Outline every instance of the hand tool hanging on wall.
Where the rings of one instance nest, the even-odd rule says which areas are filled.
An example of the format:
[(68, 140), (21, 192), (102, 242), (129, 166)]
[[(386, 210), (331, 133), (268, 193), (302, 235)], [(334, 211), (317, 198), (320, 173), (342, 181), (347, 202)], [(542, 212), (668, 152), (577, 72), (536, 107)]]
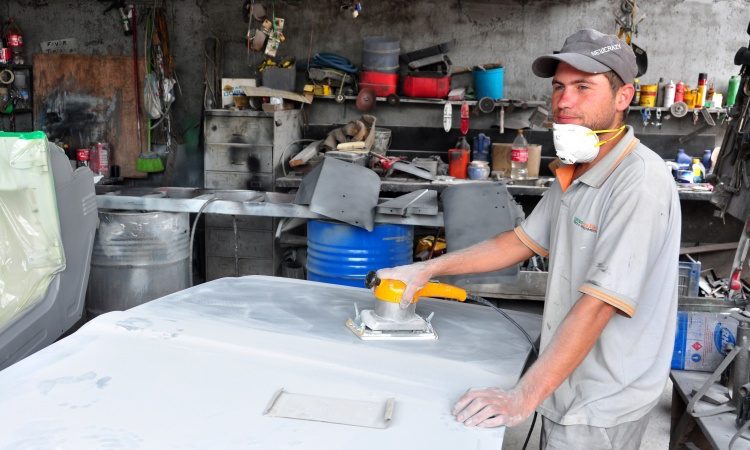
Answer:
[[(648, 65), (648, 60), (646, 52), (641, 48), (632, 42), (632, 35), (637, 33), (637, 27), (640, 22), (645, 19), (645, 15), (635, 19), (638, 11), (636, 0), (621, 0), (620, 6), (614, 15), (619, 28), (617, 36), (631, 46), (636, 57), (636, 63), (638, 68), (637, 77), (639, 77), (646, 73)], [(631, 80), (623, 80), (628, 83)]]
[(118, 19), (123, 29), (124, 35), (128, 36), (132, 34), (132, 14), (134, 9), (133, 5), (126, 6), (124, 0), (98, 0), (101, 2), (109, 2), (109, 6), (103, 11), (103, 15), (105, 15), (111, 11), (116, 9), (118, 14)]

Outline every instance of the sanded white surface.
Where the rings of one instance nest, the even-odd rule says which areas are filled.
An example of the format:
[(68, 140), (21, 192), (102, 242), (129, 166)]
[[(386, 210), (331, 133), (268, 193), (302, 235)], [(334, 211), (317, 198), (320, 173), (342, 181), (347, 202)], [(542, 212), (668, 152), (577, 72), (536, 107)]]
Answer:
[[(125, 311), (101, 315), (65, 339), (0, 372), (0, 449), (234, 449), (375, 449), (420, 447), (434, 449), (499, 449), (505, 429), (469, 429), (454, 421), (449, 409), (467, 388), (481, 386), (510, 387), (517, 381), (529, 348), (525, 340), (506, 320), (488, 308), (445, 301), (420, 301), (419, 312), (436, 311), (433, 322), (441, 338), (436, 341), (383, 342), (358, 340), (343, 324), (357, 302), (361, 309), (373, 307), (374, 299), (368, 290), (277, 278), (253, 276), (216, 280)], [(270, 398), (281, 387), (291, 392), (374, 401), (395, 397), (397, 407), (389, 427), (383, 430), (262, 416)], [(539, 334), (540, 319), (532, 314), (512, 313), (534, 338)]]

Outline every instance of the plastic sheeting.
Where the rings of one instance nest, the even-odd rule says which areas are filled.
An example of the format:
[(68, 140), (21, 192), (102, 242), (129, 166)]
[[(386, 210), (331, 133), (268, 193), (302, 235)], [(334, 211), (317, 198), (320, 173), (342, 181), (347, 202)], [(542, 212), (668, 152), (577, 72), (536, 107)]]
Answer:
[(62, 244), (53, 176), (51, 168), (46, 136), (41, 132), (27, 133), (0, 133), (0, 330), (4, 329), (11, 321), (25, 310), (41, 300), (54, 276), (65, 268), (65, 260)]

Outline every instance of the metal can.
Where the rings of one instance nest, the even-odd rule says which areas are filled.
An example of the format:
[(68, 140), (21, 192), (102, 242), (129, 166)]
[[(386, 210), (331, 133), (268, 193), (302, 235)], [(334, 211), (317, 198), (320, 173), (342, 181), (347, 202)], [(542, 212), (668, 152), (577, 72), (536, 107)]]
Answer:
[(0, 64), (9, 64), (11, 61), (12, 57), (12, 53), (10, 48), (0, 48)]
[(648, 85), (642, 85), (640, 91), (640, 106), (647, 107), (655, 107), (658, 87), (658, 85), (654, 84)]
[(11, 33), (6, 35), (6, 40), (8, 47), (14, 48), (18, 48), (23, 47), (23, 38), (21, 34), (13, 33)]
[(81, 149), (77, 149), (76, 151), (76, 155), (77, 165), (79, 167), (85, 166), (89, 166), (90, 153), (89, 149), (85, 148)]

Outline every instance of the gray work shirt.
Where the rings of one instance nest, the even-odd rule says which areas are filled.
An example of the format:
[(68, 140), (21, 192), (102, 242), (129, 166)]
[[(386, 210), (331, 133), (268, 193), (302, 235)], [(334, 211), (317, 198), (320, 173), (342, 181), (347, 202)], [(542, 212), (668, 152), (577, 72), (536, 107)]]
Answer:
[(539, 408), (539, 412), (554, 422), (565, 425), (581, 424), (599, 427), (610, 427), (641, 418), (654, 406), (663, 391), (670, 369), (676, 324), (678, 269), (681, 222), (681, 210), (675, 184), (662, 159), (635, 139), (632, 128), (628, 127), (627, 133), (610, 152), (564, 190), (557, 179), (534, 210), (514, 232), (535, 253), (550, 256), (541, 341), (541, 350), (548, 346), (563, 319), (584, 293), (614, 306), (621, 313), (612, 317), (587, 357)]

